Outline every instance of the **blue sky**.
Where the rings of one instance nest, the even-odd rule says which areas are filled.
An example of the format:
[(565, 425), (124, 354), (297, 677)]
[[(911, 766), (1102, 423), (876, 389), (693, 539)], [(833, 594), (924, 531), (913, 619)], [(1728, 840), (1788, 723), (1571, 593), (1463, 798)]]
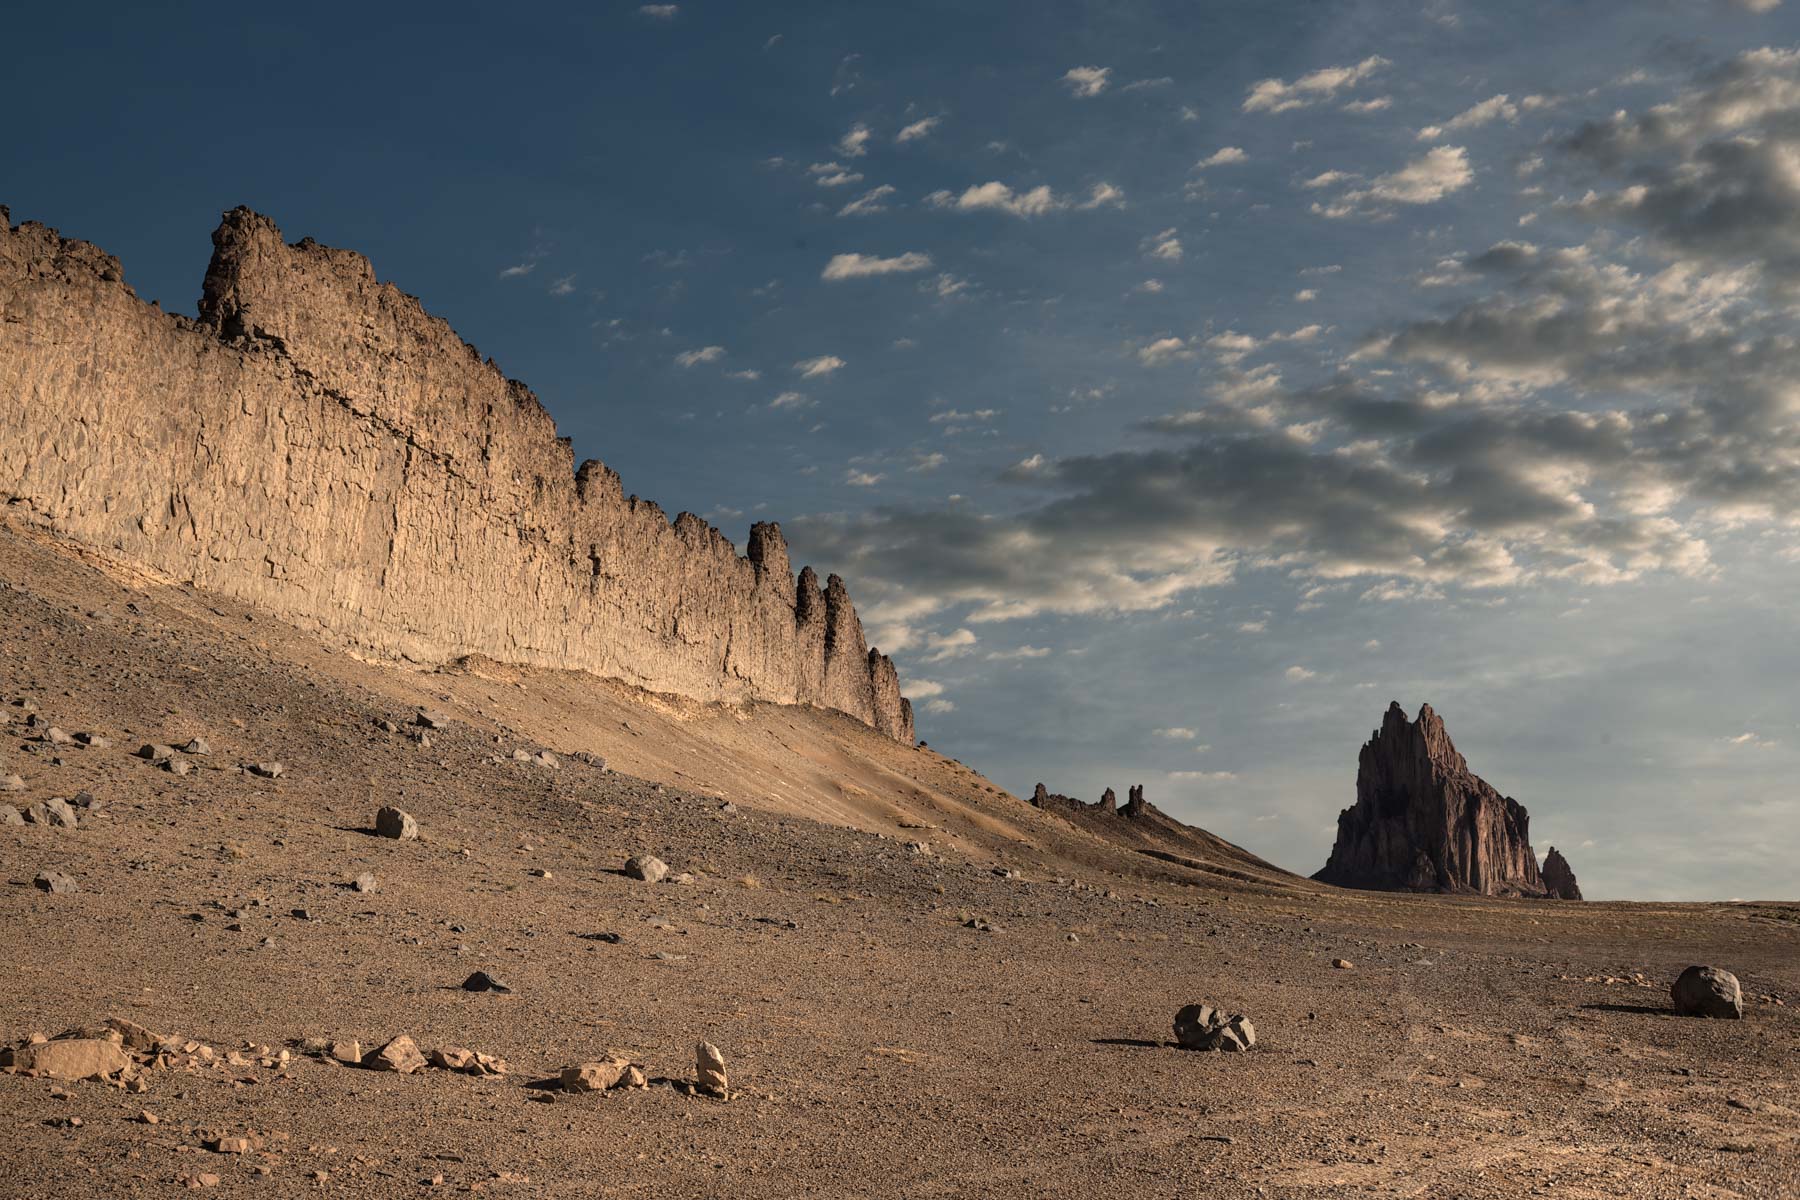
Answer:
[(897, 656), (927, 739), (1021, 793), (1037, 782), (1087, 798), (1137, 782), (1160, 805), (1303, 873), (1322, 866), (1365, 739), (1390, 699), (1437, 706), (1477, 772), (1531, 809), (1535, 847), (1561, 846), (1590, 896), (1655, 899), (1795, 895), (1800, 723), (1792, 593), (1800, 560), (1800, 339), (1800, 8), (1774, 0), (1638, 0), (1628, 3), (1111, 3), (585, 5), (570, 10), (321, 5), (284, 15), (72, 5), (17, 14), (0, 203), (118, 253), (140, 295), (192, 312), (218, 212), (241, 202), (273, 215), (287, 234), (354, 248), (537, 392), (577, 449), (622, 471), (627, 489), (707, 516), (740, 542), (751, 520), (780, 519), (801, 560), (845, 572), (877, 642)]

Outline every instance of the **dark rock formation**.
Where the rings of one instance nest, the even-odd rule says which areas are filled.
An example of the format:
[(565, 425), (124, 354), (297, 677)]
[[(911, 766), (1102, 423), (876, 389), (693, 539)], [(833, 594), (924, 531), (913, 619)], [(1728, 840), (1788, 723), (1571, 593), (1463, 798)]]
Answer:
[(1049, 792), (1045, 784), (1038, 782), (1028, 803), (1057, 815), (1106, 840), (1154, 858), (1239, 881), (1287, 886), (1293, 877), (1251, 853), (1203, 829), (1193, 827), (1171, 817), (1146, 800), (1143, 785), (1130, 785), (1126, 804), (1119, 805), (1114, 789), (1106, 788), (1098, 802), (1090, 804), (1076, 798)]
[(1473, 774), (1450, 740), (1440, 717), (1426, 704), (1412, 722), (1396, 702), (1389, 707), (1382, 726), (1361, 749), (1355, 804), (1340, 814), (1337, 840), (1327, 865), (1312, 878), (1340, 886), (1368, 889), (1542, 896), (1547, 893), (1529, 842), (1527, 810)]
[(1578, 901), (1583, 899), (1576, 877), (1567, 861), (1553, 845), (1547, 852), (1541, 869), (1541, 877), (1549, 898)]

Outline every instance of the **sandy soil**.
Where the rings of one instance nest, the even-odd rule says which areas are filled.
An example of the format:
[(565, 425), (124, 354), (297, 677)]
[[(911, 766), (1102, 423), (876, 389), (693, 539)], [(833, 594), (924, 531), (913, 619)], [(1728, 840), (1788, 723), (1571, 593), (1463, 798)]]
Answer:
[[(119, 1016), (225, 1053), (256, 1043), (243, 1064), (146, 1071), (147, 1091), (0, 1074), (0, 1196), (169, 1195), (210, 1174), (213, 1194), (387, 1196), (436, 1189), (507, 1196), (1143, 1196), (1774, 1197), (1800, 1194), (1800, 904), (1660, 905), (1508, 902), (1341, 893), (1270, 870), (1158, 861), (1029, 807), (948, 758), (895, 745), (838, 716), (776, 707), (698, 707), (571, 675), (521, 673), (489, 663), (429, 674), (359, 663), (309, 635), (193, 591), (126, 576), (0, 527), (0, 769), (26, 781), (14, 804), (87, 792), (103, 803), (78, 829), (0, 827), (0, 943), (11, 978), (0, 1012), (7, 1043)], [(502, 1055), (506, 1077), (377, 1073), (299, 1054), (304, 1038), (357, 1038), (370, 1047), (398, 1035)], [(1684, 1020), (1667, 1011), (1667, 983), (1691, 961), (1733, 969), (1748, 993), (1744, 1022)], [(1175, 1009), (1197, 1000), (1251, 1016), (1260, 1044), (1245, 1055), (1187, 1053), (1169, 1044)], [(652, 1087), (577, 1097), (543, 1086), (559, 1068), (612, 1051), (643, 1065)], [(698, 1039), (722, 1048), (735, 1092), (727, 1103), (688, 1092)], [(198, 737), (213, 747), (179, 778), (130, 755), (139, 744)], [(49, 747), (23, 721), (27, 696), (45, 721), (110, 738), (110, 748)], [(637, 851), (656, 853), (691, 881), (642, 884), (617, 869)], [(381, 840), (369, 828), (381, 803), (413, 813), (420, 841)], [(423, 745), (405, 729), (420, 706), (455, 718)], [(46, 869), (76, 877), (78, 893), (48, 895), (31, 884)], [(511, 985), (510, 995), (461, 990), (477, 968)], [(509, 757), (545, 746), (562, 758), (556, 770)], [(256, 1139), (245, 1154), (205, 1149), (220, 1136)], [(237, 769), (273, 759), (287, 770), (272, 781)], [(286, 1066), (261, 1066), (262, 1046), (296, 1055)]]

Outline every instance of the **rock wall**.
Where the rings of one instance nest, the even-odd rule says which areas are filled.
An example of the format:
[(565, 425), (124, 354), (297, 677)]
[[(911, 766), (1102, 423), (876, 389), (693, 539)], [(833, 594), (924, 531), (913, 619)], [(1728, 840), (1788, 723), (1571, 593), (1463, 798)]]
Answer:
[(14, 227), (0, 207), (0, 491), (10, 514), (111, 555), (342, 637), (368, 656), (435, 665), (469, 654), (534, 666), (577, 669), (703, 700), (761, 700), (832, 707), (909, 744), (915, 731), (892, 661), (870, 649), (843, 581), (793, 573), (777, 526), (756, 525), (742, 558), (718, 531), (686, 512), (671, 523), (655, 504), (624, 494), (619, 477), (596, 460), (575, 466), (570, 445), (526, 386), (507, 378), (413, 298), (378, 280), (364, 257), (307, 241), (287, 246), (272, 220), (240, 208), (226, 214), (216, 234), (197, 321), (168, 314), (137, 299), (112, 256), (33, 222)]
[(1543, 896), (1546, 892), (1529, 839), (1527, 810), (1474, 775), (1451, 741), (1442, 721), (1427, 703), (1412, 722), (1396, 702), (1360, 753), (1355, 804), (1340, 813), (1337, 840), (1327, 864), (1313, 879), (1353, 888)]

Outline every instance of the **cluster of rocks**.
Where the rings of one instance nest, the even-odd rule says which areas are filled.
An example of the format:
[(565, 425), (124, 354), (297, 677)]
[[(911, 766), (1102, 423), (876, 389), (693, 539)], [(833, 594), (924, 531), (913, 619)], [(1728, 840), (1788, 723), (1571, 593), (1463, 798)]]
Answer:
[[(603, 1059), (575, 1064), (562, 1069), (557, 1080), (564, 1092), (584, 1093), (626, 1088), (646, 1088), (650, 1083), (643, 1069), (623, 1056), (611, 1055)], [(722, 1052), (713, 1043), (702, 1041), (697, 1044), (695, 1052), (695, 1079), (688, 1086), (693, 1093), (725, 1100), (730, 1098), (728, 1074)]]
[(365, 1051), (359, 1041), (312, 1038), (302, 1043), (302, 1050), (310, 1056), (364, 1069), (413, 1075), (430, 1067), (464, 1074), (482, 1076), (502, 1076), (508, 1072), (508, 1065), (503, 1058), (457, 1045), (437, 1047), (427, 1055), (410, 1035), (400, 1034), (378, 1047)]
[(1055, 811), (1112, 814), (1134, 819), (1158, 812), (1145, 798), (1143, 785), (1130, 785), (1126, 803), (1122, 806), (1118, 804), (1114, 789), (1107, 787), (1097, 802), (1090, 804), (1069, 796), (1048, 792), (1046, 785), (1039, 781), (1029, 802), (1040, 809)]
[(1179, 1009), (1174, 1020), (1174, 1029), (1179, 1045), (1185, 1049), (1205, 1051), (1241, 1052), (1251, 1049), (1256, 1043), (1256, 1031), (1251, 1021), (1244, 1014), (1228, 1015), (1207, 1005), (1191, 1004)]
[(235, 1050), (222, 1054), (202, 1042), (158, 1034), (129, 1019), (108, 1017), (98, 1024), (70, 1030), (51, 1038), (36, 1032), (21, 1042), (0, 1050), (0, 1068), (16, 1074), (62, 1081), (100, 1080), (140, 1093), (149, 1089), (148, 1072), (199, 1069), (215, 1066), (285, 1066), (291, 1056), (287, 1051), (249, 1045), (250, 1055)]
[(0, 825), (37, 825), (51, 828), (76, 829), (82, 825), (84, 816), (90, 818), (104, 808), (104, 802), (85, 791), (68, 798), (55, 796), (34, 802), (22, 809), (9, 805), (0, 805)]

